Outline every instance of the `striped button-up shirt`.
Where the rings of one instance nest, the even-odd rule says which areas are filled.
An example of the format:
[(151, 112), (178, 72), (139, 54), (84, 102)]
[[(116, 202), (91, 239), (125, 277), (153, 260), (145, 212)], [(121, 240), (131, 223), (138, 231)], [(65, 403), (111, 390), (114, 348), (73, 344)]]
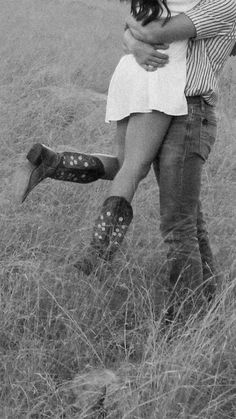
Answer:
[(196, 29), (196, 38), (189, 41), (187, 56), (187, 80), (185, 92), (186, 96), (202, 96), (208, 104), (215, 106), (218, 98), (218, 80), (224, 65), (235, 43), (236, 35), (236, 0), (202, 0), (195, 8), (185, 13), (192, 21)]

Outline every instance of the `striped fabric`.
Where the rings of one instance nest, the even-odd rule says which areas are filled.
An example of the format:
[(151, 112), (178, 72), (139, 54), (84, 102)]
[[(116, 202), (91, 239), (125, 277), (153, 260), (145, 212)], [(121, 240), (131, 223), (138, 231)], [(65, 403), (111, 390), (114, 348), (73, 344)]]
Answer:
[(186, 96), (202, 96), (209, 105), (215, 106), (218, 99), (218, 80), (224, 65), (235, 43), (236, 35), (236, 0), (202, 0), (195, 8), (185, 13), (192, 21), (196, 29), (197, 35), (195, 39), (189, 41), (187, 56), (187, 82), (185, 92)]

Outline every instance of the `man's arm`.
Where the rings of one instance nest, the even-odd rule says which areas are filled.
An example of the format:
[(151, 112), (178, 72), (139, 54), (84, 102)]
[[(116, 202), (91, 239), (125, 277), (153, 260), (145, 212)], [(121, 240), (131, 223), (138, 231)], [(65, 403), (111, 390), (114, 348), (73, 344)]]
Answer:
[(235, 24), (236, 18), (236, 4), (235, 0), (202, 0), (197, 6), (189, 11), (178, 15), (172, 18), (164, 25), (159, 21), (154, 21), (144, 27), (131, 16), (127, 17), (127, 23), (134, 37), (139, 40), (152, 44), (165, 42), (169, 43), (174, 41), (192, 38), (200, 39), (209, 38), (221, 35), (223, 36), (230, 31)]
[(191, 19), (187, 15), (183, 14), (180, 14), (170, 19), (167, 23), (163, 25), (163, 20), (154, 21), (145, 26), (143, 26), (141, 22), (136, 21), (132, 16), (128, 16), (126, 22), (134, 38), (143, 42), (151, 44), (162, 43), (170, 43), (178, 40), (182, 40), (192, 38), (196, 36), (196, 30), (194, 25)]

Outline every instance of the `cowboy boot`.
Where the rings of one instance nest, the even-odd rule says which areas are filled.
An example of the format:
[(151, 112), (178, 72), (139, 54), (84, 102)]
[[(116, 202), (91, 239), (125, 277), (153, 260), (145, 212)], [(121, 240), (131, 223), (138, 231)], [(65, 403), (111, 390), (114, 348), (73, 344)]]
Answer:
[(111, 196), (106, 199), (103, 204), (99, 217), (96, 219), (92, 235), (92, 239), (84, 257), (73, 265), (78, 269), (82, 270), (85, 274), (89, 275), (94, 270), (95, 270), (102, 261), (111, 261), (113, 256), (120, 246), (131, 222), (133, 217), (133, 211), (131, 205), (125, 198), (118, 196)]
[(59, 180), (81, 183), (90, 183), (102, 177), (105, 173), (103, 164), (99, 158), (88, 154), (73, 152), (68, 152), (56, 153), (51, 149), (42, 144), (38, 143), (31, 148), (27, 155), (28, 160), (32, 166), (32, 170), (29, 176), (28, 182), (24, 191), (22, 201), (23, 202), (31, 191), (43, 180), (48, 177)]

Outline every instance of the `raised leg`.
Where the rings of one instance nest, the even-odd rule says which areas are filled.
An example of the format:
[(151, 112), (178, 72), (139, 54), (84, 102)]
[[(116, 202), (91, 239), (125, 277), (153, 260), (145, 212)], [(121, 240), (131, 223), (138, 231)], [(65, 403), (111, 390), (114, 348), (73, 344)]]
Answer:
[(101, 179), (109, 180), (113, 180), (117, 174), (123, 163), (124, 159), (125, 141), (128, 122), (130, 118), (126, 118), (122, 120), (117, 122), (117, 127), (113, 145), (113, 155), (108, 155), (96, 153), (93, 153), (93, 156), (97, 157), (102, 163), (104, 167), (104, 174)]
[(17, 175), (18, 190), (22, 203), (31, 191), (45, 178), (50, 178), (58, 180), (80, 183), (90, 183), (100, 179), (113, 180), (123, 162), (124, 154), (124, 142), (128, 118), (118, 123), (114, 146), (116, 155), (109, 155), (96, 153), (92, 154), (77, 152), (66, 151), (61, 153), (56, 152), (44, 145), (39, 143), (33, 145), (27, 155), (27, 160)]

